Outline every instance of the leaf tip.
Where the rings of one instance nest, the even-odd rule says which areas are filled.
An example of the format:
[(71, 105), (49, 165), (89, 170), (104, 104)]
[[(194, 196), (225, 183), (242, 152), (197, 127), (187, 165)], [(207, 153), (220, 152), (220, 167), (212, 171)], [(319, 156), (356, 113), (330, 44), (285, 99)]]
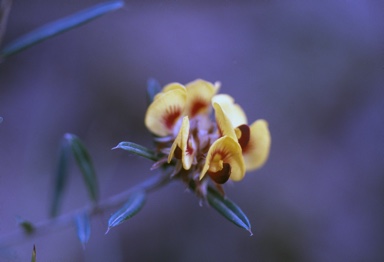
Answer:
[(64, 136), (65, 139), (69, 141), (69, 140), (73, 139), (74, 135), (70, 133), (65, 133)]
[(36, 247), (34, 243), (33, 247), (32, 254), (31, 262), (36, 262)]

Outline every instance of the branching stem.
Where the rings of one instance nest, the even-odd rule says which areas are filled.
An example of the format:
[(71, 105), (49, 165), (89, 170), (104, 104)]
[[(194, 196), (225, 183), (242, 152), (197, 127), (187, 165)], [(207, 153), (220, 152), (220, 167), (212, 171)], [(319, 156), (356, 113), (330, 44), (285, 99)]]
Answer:
[(100, 214), (109, 209), (117, 207), (126, 202), (130, 194), (138, 190), (143, 190), (147, 192), (151, 192), (173, 181), (168, 174), (164, 173), (153, 177), (127, 190), (101, 201), (95, 205), (89, 205), (84, 207), (51, 219), (34, 224), (33, 225), (34, 229), (32, 233), (28, 234), (21, 228), (5, 235), (0, 236), (0, 248), (6, 247), (29, 240), (29, 239), (48, 234), (59, 229), (65, 228), (70, 226), (74, 226), (74, 219), (77, 214), (82, 213), (88, 213), (90, 217)]

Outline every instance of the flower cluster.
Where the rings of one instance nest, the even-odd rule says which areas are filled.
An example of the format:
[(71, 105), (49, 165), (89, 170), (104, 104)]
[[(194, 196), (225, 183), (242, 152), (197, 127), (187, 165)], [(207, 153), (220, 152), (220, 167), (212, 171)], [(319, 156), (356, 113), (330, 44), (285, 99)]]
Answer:
[[(247, 118), (241, 107), (235, 103), (233, 98), (226, 94), (217, 94), (221, 83), (212, 83), (199, 79), (185, 85), (173, 83), (167, 85), (155, 96), (146, 113), (145, 120), (145, 125), (155, 136), (158, 151), (169, 155), (165, 161), (177, 163), (174, 173), (188, 183), (192, 181), (200, 193), (204, 194), (209, 178), (219, 187), (229, 180), (239, 181), (244, 178), (246, 171), (254, 170), (262, 166), (268, 158), (271, 140), (267, 122), (263, 120), (258, 120), (249, 125), (247, 123)], [(213, 108), (214, 114), (211, 114)]]

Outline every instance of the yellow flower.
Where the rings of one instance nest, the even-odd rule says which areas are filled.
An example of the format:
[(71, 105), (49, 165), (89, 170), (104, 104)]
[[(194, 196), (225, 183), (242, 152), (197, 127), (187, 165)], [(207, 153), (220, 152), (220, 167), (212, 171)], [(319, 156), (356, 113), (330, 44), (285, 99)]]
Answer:
[(239, 181), (244, 177), (245, 173), (245, 168), (244, 161), (242, 155), (242, 151), (240, 146), (235, 140), (228, 136), (223, 136), (214, 142), (209, 149), (204, 166), (200, 175), (200, 180), (208, 173), (212, 180), (219, 184), (223, 184), (230, 178), (235, 181)]
[(264, 120), (256, 120), (250, 127), (250, 136), (249, 141), (243, 149), (243, 156), (245, 161), (246, 167), (248, 171), (254, 170), (260, 168), (266, 161), (268, 157), (270, 149), (271, 142), (271, 138), (267, 122)]
[(174, 132), (174, 128), (177, 122), (182, 116), (184, 110), (187, 97), (186, 90), (178, 87), (168, 90), (164, 91), (155, 96), (154, 100), (148, 108), (145, 118), (145, 124), (150, 131), (154, 134), (159, 136), (163, 136), (172, 135)]
[(192, 118), (199, 114), (205, 114), (209, 113), (212, 98), (217, 92), (220, 86), (220, 83), (213, 84), (203, 80), (199, 79), (186, 84), (187, 96), (186, 106), (186, 110), (185, 114)]
[[(216, 94), (221, 85), (217, 83), (213, 84), (203, 80), (199, 79), (185, 85), (174, 83), (166, 85), (160, 93), (155, 96), (153, 101), (148, 108), (145, 118), (145, 124), (152, 133), (158, 136), (155, 140), (159, 151), (169, 154), (166, 160), (170, 165), (173, 159), (180, 161), (175, 173), (188, 183), (192, 181), (200, 186), (206, 184), (199, 181), (209, 178), (216, 184), (224, 184), (228, 179), (239, 181), (243, 179), (246, 171), (254, 170), (262, 166), (268, 158), (271, 140), (267, 122), (263, 120), (257, 120), (249, 127), (247, 123), (247, 118), (242, 108), (237, 104), (231, 96), (224, 94)], [(209, 116), (213, 107), (215, 115), (215, 121)]]
[[(219, 127), (219, 131), (224, 128), (221, 122), (228, 122), (226, 121), (219, 121), (217, 114), (216, 105), (220, 106), (225, 114), (232, 124), (238, 141), (242, 149), (245, 163), (247, 171), (258, 169), (264, 164), (268, 157), (270, 148), (271, 140), (267, 122), (264, 120), (257, 120), (249, 127), (247, 124), (247, 118), (242, 108), (237, 104), (235, 104), (234, 100), (231, 96), (224, 94), (220, 94), (213, 97), (212, 101), (216, 114), (216, 120)], [(223, 134), (228, 134), (228, 124), (225, 124), (227, 131)]]
[(219, 104), (214, 102), (213, 105), (215, 112), (216, 123), (217, 125), (218, 131), (220, 136), (228, 136), (235, 140), (237, 140), (237, 137), (235, 131), (231, 122), (227, 115), (225, 114), (223, 110)]
[(212, 99), (212, 103), (216, 103), (220, 105), (227, 116), (230, 120), (233, 126), (236, 127), (243, 124), (247, 124), (247, 119), (246, 115), (243, 110), (239, 105), (234, 103), (234, 99), (229, 95), (225, 94), (218, 94), (220, 95), (215, 95)]
[(184, 116), (181, 127), (178, 134), (171, 147), (170, 152), (168, 156), (168, 163), (170, 163), (174, 155), (176, 155), (176, 158), (181, 159), (183, 167), (185, 170), (189, 170), (192, 164), (194, 158), (195, 152), (194, 148), (190, 140), (189, 133), (190, 125), (188, 116)]

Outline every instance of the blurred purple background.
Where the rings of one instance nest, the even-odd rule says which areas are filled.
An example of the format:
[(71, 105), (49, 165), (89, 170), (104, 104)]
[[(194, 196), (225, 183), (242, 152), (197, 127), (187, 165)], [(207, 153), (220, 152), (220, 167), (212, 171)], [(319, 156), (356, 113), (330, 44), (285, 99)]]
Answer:
[[(29, 261), (33, 244), (37, 244), (37, 261), (384, 261), (384, 204), (384, 15), (384, 3), (379, 1), (169, 1), (129, 1), (124, 8), (31, 48), (0, 63), (0, 115), (5, 119), (0, 125), (0, 235), (16, 230), (16, 215), (35, 222), (47, 219), (59, 143), (65, 132), (77, 134), (85, 143), (93, 157), (101, 187), (102, 199), (115, 194), (153, 175), (150, 170), (151, 162), (111, 148), (121, 141), (132, 141), (151, 147), (151, 137), (143, 123), (146, 107), (146, 81), (153, 76), (163, 85), (174, 81), (186, 83), (197, 78), (222, 82), (221, 92), (231, 94), (247, 113), (250, 123), (259, 118), (268, 119), (272, 135), (271, 155), (266, 165), (258, 171), (247, 174), (243, 181), (226, 186), (227, 195), (242, 207), (252, 223), (253, 236), (231, 224), (210, 208), (199, 206), (198, 199), (180, 184), (175, 183), (150, 195), (145, 208), (134, 218), (105, 235), (107, 216), (92, 220), (92, 236), (84, 251), (72, 227), (19, 244), (0, 253), (0, 261)], [(74, 1), (39, 1), (14, 1), (5, 37), (4, 44), (41, 25), (101, 2), (92, 0)], [(72, 167), (70, 181), (63, 203), (64, 213), (89, 203), (82, 179), (76, 167)]]

